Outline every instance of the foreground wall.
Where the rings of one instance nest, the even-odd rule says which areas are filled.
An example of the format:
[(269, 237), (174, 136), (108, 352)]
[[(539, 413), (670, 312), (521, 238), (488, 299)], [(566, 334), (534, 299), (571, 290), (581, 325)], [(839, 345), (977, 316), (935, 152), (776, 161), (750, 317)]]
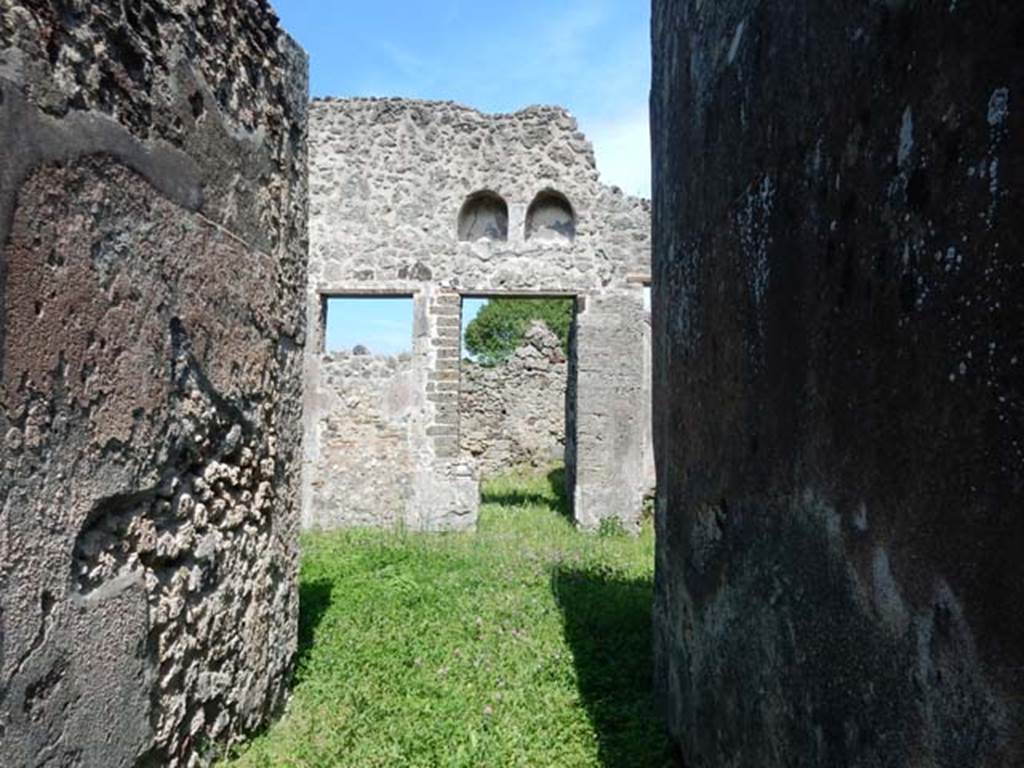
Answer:
[(265, 2), (200, 4), (169, 2), (14, 3), (0, 0), (0, 440), (0, 762), (9, 766), (192, 765), (198, 752), (259, 725), (281, 701), (296, 643), (297, 505), (305, 267), (305, 57), (281, 31)]
[[(554, 107), (532, 107), (511, 115), (488, 115), (453, 103), (387, 99), (318, 100), (311, 106), (309, 328), (303, 522), (328, 527), (376, 514), (383, 507), (372, 493), (347, 494), (329, 490), (339, 472), (366, 475), (363, 453), (340, 449), (322, 431), (329, 409), (344, 403), (344, 391), (333, 391), (322, 366), (324, 299), (332, 295), (400, 295), (413, 297), (411, 336), (412, 379), (418, 403), (410, 417), (408, 450), (414, 462), (406, 469), (410, 491), (403, 521), (410, 529), (460, 529), (474, 526), (479, 499), (476, 469), (461, 453), (459, 404), (461, 303), (464, 296), (564, 296), (577, 298), (579, 376), (577, 397), (574, 508), (580, 525), (594, 529), (607, 516), (635, 526), (643, 506), (644, 338), (643, 284), (649, 277), (649, 206), (601, 183), (592, 148), (569, 113)], [(531, 214), (550, 192), (562, 196), (572, 210), (572, 228), (542, 213), (531, 219)], [(505, 209), (484, 227), (495, 206)]]
[(853, 3), (657, 0), (654, 4), (654, 259), (655, 413), (659, 479), (656, 595), (657, 659), (665, 710), (687, 766), (1024, 766), (1024, 223), (1024, 4), (994, 1)]

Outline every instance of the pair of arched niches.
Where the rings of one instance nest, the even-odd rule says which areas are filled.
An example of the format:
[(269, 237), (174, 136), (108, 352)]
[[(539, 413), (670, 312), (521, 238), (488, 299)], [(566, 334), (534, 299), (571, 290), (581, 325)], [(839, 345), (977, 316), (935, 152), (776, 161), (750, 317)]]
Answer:
[[(495, 192), (485, 190), (471, 194), (464, 203), (459, 214), (457, 228), (458, 239), (463, 242), (471, 242), (483, 239), (507, 242), (509, 225), (509, 208), (504, 198)], [(565, 196), (555, 190), (544, 190), (537, 195), (527, 210), (525, 225), (525, 240), (568, 243), (574, 241), (576, 234), (576, 217), (573, 207)]]

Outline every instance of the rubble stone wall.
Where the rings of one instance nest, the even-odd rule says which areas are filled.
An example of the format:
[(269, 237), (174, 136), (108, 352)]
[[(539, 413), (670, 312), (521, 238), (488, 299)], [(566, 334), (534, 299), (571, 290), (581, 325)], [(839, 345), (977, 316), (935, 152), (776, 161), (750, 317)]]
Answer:
[[(632, 457), (620, 455), (641, 445), (642, 377), (643, 283), (649, 272), (649, 205), (600, 183), (591, 146), (568, 113), (555, 107), (533, 107), (511, 115), (487, 115), (452, 103), (389, 99), (316, 100), (311, 107), (309, 345), (307, 349), (307, 441), (305, 450), (304, 519), (308, 526), (330, 514), (317, 508), (337, 466), (363, 472), (360, 455), (341, 454), (325, 442), (321, 433), (323, 397), (321, 308), (325, 296), (390, 294), (414, 297), (412, 376), (422, 404), (411, 417), (409, 440), (414, 469), (404, 523), (415, 529), (472, 528), (478, 503), (477, 470), (460, 449), (459, 405), (461, 301), (464, 296), (573, 296), (582, 299), (577, 320), (582, 330), (578, 350), (581, 360), (606, 353), (601, 367), (579, 381), (577, 424), (585, 438), (576, 444), (575, 514), (582, 525), (595, 528), (603, 517), (615, 516), (632, 526), (639, 519), (643, 495)], [(597, 436), (606, 428), (615, 431), (618, 439), (606, 442)]]
[[(315, 518), (310, 522), (313, 527), (328, 529), (340, 527), (394, 527), (404, 522), (404, 513), (412, 492), (411, 481), (415, 467), (410, 445), (410, 428), (419, 399), (409, 356), (380, 356), (337, 352), (324, 355), (321, 360), (321, 379), (318, 432), (328, 462), (313, 486)], [(355, 471), (351, 464), (358, 457), (359, 470)]]
[(686, 766), (1024, 766), (1024, 317), (1024, 5), (1004, 1), (850, 3), (657, 0), (654, 4), (654, 377), (657, 462), (656, 662), (665, 712)]
[(481, 475), (494, 475), (513, 468), (528, 466), (543, 468), (564, 460), (566, 391), (568, 380), (568, 361), (557, 336), (542, 323), (536, 323), (528, 329), (523, 343), (508, 360), (490, 367), (463, 360), (460, 396), (460, 437), (463, 453), (474, 460)]
[(305, 56), (280, 29), (266, 2), (0, 2), (0, 458), (0, 740), (4, 765), (194, 765), (204, 750), (256, 728), (282, 703), (296, 645), (301, 353), (305, 330), (307, 66)]

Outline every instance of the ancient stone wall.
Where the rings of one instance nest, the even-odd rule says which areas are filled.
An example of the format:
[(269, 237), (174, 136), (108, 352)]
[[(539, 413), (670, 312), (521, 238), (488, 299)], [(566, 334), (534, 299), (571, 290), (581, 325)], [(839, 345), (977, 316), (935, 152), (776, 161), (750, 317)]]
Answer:
[(1004, 2), (768, 3), (655, 0), (654, 7), (654, 383), (659, 492), (657, 501), (656, 658), (666, 714), (687, 766), (1024, 766), (1024, 259), (1024, 4)]
[(493, 475), (512, 468), (528, 466), (545, 467), (565, 460), (565, 408), (568, 367), (566, 355), (557, 336), (542, 323), (536, 322), (528, 329), (523, 342), (513, 355), (498, 365), (490, 367), (463, 360), (460, 396), (460, 439), (463, 453), (474, 461), (481, 475)]
[(259, 726), (281, 702), (296, 645), (298, 484), (306, 239), (306, 61), (263, 2), (0, 2), (0, 438), (0, 762), (10, 766), (193, 765), (203, 750)]
[[(419, 400), (409, 356), (378, 356), (348, 352), (325, 353), (320, 362), (321, 377), (318, 432), (326, 459), (311, 489), (314, 496), (312, 526), (327, 529), (341, 527), (370, 526), (393, 527), (402, 522), (412, 492), (411, 479), (415, 466), (410, 447), (410, 428)], [(351, 464), (358, 457), (359, 468), (356, 472)]]
[[(576, 443), (575, 513), (582, 525), (594, 528), (604, 516), (617, 516), (632, 525), (640, 514), (643, 496), (633, 457), (621, 455), (641, 445), (642, 358), (643, 288), (649, 269), (649, 212), (647, 204), (600, 183), (591, 147), (570, 115), (558, 108), (534, 107), (512, 115), (487, 115), (454, 104), (393, 99), (317, 100), (311, 107), (309, 316), (311, 335), (307, 358), (307, 392), (304, 519), (308, 525), (325, 516), (315, 508), (325, 496), (312, 490), (333, 481), (328, 468), (345, 466), (362, 472), (360, 456), (340, 453), (326, 444), (319, 430), (324, 382), (321, 372), (322, 308), (325, 295), (392, 295), (413, 296), (412, 376), (423, 403), (410, 418), (410, 454), (415, 457), (411, 494), (404, 520), (411, 528), (460, 528), (473, 526), (479, 497), (475, 469), (461, 454), (459, 406), (461, 300), (464, 296), (545, 295), (579, 297), (580, 360), (606, 354), (600, 368), (583, 364), (575, 419), (584, 438)], [(602, 440), (604, 429), (616, 434), (615, 440)]]

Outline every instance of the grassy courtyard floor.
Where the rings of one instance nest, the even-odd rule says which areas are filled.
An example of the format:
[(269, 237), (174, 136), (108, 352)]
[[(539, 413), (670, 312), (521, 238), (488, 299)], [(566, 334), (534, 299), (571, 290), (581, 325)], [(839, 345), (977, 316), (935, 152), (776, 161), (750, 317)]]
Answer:
[(609, 532), (598, 537), (578, 533), (565, 517), (556, 472), (547, 477), (509, 477), (486, 483), (479, 532), (471, 535), (420, 536), (359, 530), (305, 537), (301, 584), (300, 654), (292, 699), (282, 719), (221, 764), (226, 766), (363, 767), (559, 766), (654, 767), (669, 765), (667, 743), (652, 709), (650, 613), (654, 538), (648, 529), (639, 539)]

